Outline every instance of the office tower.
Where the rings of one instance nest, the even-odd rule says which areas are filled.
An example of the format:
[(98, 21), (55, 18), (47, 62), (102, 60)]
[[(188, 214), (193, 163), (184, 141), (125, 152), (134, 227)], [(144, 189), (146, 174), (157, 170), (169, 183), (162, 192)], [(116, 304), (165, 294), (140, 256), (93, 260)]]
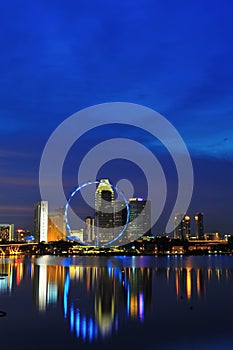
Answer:
[(114, 203), (114, 236), (117, 237), (122, 231), (126, 223), (127, 219), (127, 210), (125, 201), (117, 200)]
[(89, 216), (85, 218), (85, 226), (84, 237), (84, 241), (88, 243), (95, 243), (95, 227), (94, 218)]
[(36, 204), (35, 203), (34, 212), (34, 232), (35, 238), (37, 242), (47, 242), (48, 240), (48, 201), (41, 201)]
[(196, 238), (199, 239), (204, 239), (204, 214), (202, 213), (198, 213), (195, 215), (196, 231)]
[(179, 239), (185, 240), (190, 238), (190, 217), (184, 214), (177, 214), (174, 219), (174, 223), (175, 227), (174, 232), (174, 238)]
[(101, 179), (95, 193), (96, 228), (96, 245), (98, 246), (105, 243), (110, 242), (114, 237), (114, 191), (108, 179)]
[(129, 201), (129, 209), (130, 213), (129, 222), (126, 229), (124, 237), (127, 242), (131, 242), (135, 240), (144, 235), (150, 235), (151, 233), (151, 204), (150, 200), (146, 200), (142, 198), (130, 198)]
[(14, 239), (14, 224), (0, 224), (0, 242), (8, 242)]
[(54, 241), (59, 240), (66, 239), (66, 230), (65, 219), (64, 208), (60, 208), (52, 212), (51, 211), (48, 215), (48, 239), (47, 237), (48, 242), (50, 241)]

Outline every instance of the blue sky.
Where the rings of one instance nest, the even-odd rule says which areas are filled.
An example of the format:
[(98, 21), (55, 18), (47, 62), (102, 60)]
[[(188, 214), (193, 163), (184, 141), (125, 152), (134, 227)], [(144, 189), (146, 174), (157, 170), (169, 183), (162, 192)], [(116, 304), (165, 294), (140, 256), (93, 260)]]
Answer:
[[(203, 211), (206, 217), (206, 231), (233, 232), (232, 210), (233, 194), (233, 109), (232, 105), (233, 87), (233, 5), (231, 1), (190, 1), (120, 0), (42, 1), (18, 1), (0, 2), (1, 47), (0, 64), (1, 75), (0, 98), (1, 137), (0, 156), (0, 218), (1, 222), (14, 222), (17, 226), (32, 227), (33, 204), (39, 200), (38, 176), (40, 157), (47, 140), (52, 132), (65, 118), (83, 108), (99, 103), (119, 101), (138, 103), (154, 109), (167, 118), (177, 129), (183, 138), (191, 154), (194, 166), (195, 183), (193, 200), (190, 207), (190, 214), (194, 215), (197, 209)], [(158, 224), (158, 230), (163, 230), (163, 218)]]

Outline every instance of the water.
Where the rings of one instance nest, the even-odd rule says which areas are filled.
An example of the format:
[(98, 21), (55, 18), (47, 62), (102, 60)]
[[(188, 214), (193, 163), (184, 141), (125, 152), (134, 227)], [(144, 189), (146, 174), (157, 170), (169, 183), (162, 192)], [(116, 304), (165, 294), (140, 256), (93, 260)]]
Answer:
[(18, 258), (1, 260), (0, 273), (8, 275), (0, 277), (0, 310), (7, 313), (0, 318), (0, 340), (1, 348), (10, 350), (15, 348), (36, 350), (55, 349), (59, 350), (88, 349), (141, 349), (145, 350), (160, 349), (233, 349), (233, 256), (171, 257), (66, 257), (44, 256), (37, 258)]

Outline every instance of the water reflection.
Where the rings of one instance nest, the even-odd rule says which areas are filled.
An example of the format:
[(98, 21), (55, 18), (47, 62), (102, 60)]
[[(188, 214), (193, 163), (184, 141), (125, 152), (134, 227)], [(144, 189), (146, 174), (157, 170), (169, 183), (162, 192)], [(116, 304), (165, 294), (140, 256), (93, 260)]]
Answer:
[(189, 301), (206, 298), (210, 281), (220, 283), (222, 279), (230, 279), (233, 274), (233, 268), (200, 267), (196, 268), (188, 265), (184, 267), (114, 267), (110, 265), (105, 267), (71, 266), (38, 264), (34, 261), (27, 262), (18, 259), (10, 261), (6, 261), (0, 265), (2, 276), (0, 280), (0, 294), (12, 294), (24, 280), (32, 281), (32, 295), (34, 304), (39, 312), (44, 313), (51, 307), (62, 307), (64, 318), (69, 326), (70, 332), (77, 338), (85, 342), (91, 343), (95, 340), (109, 337), (115, 334), (130, 320), (143, 324), (148, 315), (152, 312), (155, 299), (153, 291), (162, 280), (166, 281), (168, 289), (173, 293), (177, 300), (185, 300)]

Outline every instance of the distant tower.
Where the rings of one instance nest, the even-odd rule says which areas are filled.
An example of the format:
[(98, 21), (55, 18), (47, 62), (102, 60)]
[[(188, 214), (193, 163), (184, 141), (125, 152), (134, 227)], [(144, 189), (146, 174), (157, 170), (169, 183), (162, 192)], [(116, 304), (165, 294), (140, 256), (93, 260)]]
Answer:
[(127, 218), (127, 209), (125, 201), (117, 200), (114, 203), (114, 237), (117, 237), (121, 232), (126, 224)]
[(126, 229), (124, 236), (127, 242), (131, 242), (135, 240), (144, 235), (150, 235), (151, 233), (151, 204), (150, 200), (146, 200), (142, 198), (130, 198), (129, 201), (129, 207), (130, 213), (129, 222)]
[(174, 232), (174, 238), (179, 239), (185, 240), (190, 238), (190, 217), (184, 214), (177, 214), (174, 219), (174, 223), (175, 227)]
[(89, 216), (85, 218), (85, 226), (84, 237), (84, 241), (88, 243), (95, 243), (95, 227), (94, 218), (93, 218)]
[(35, 203), (34, 212), (34, 232), (35, 238), (37, 241), (38, 242), (43, 242), (41, 241), (47, 242), (48, 238), (48, 201), (41, 201), (36, 204)]
[(101, 179), (95, 193), (95, 200), (96, 222), (96, 245), (100, 245), (106, 243), (110, 241), (114, 238), (114, 191), (108, 179)]
[(0, 224), (0, 242), (8, 242), (14, 239), (14, 224)]
[(204, 214), (202, 213), (198, 213), (195, 215), (196, 231), (196, 238), (199, 239), (204, 239)]

